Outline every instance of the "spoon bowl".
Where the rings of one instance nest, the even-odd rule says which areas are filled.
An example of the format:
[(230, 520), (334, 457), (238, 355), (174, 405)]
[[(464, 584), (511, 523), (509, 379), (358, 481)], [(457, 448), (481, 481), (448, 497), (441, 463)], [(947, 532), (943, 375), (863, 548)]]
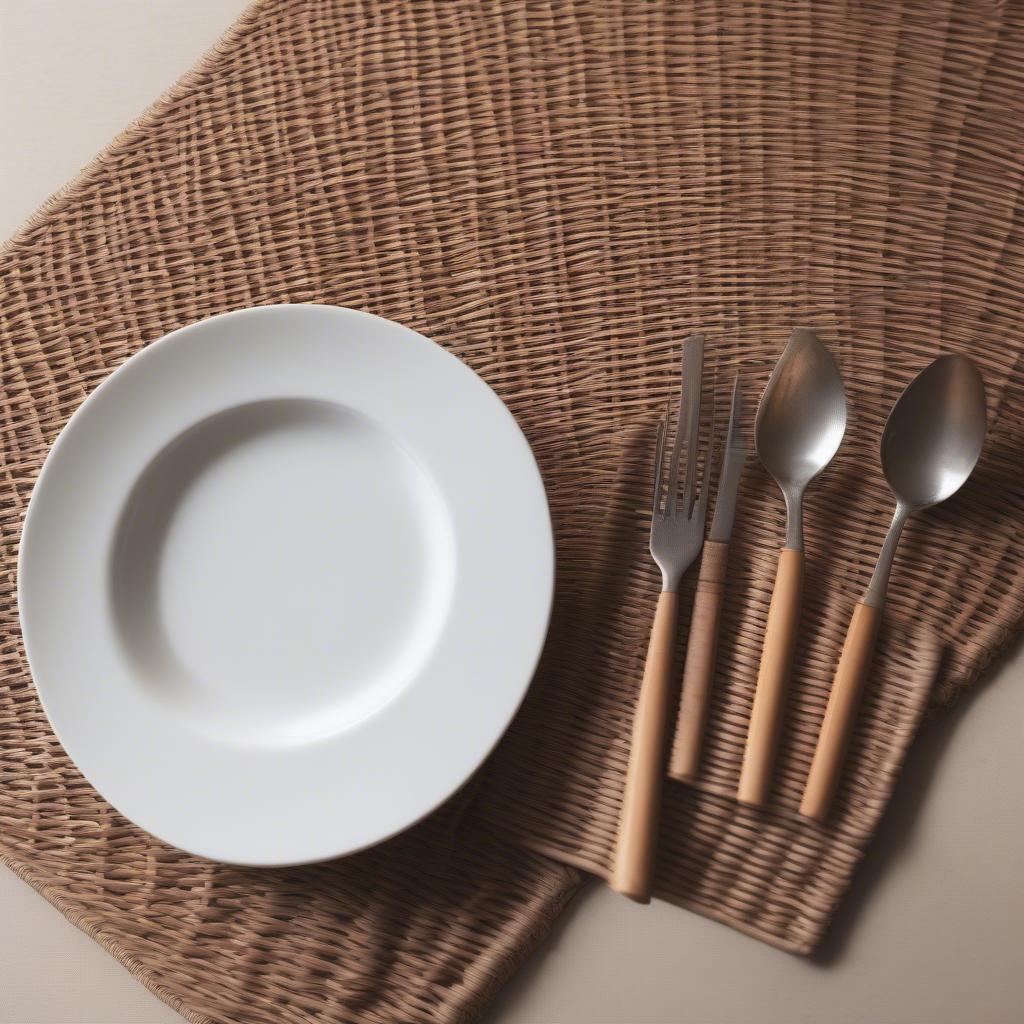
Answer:
[(801, 498), (806, 487), (832, 460), (844, 435), (847, 415), (845, 393), (838, 368), (833, 357), (809, 329), (796, 329), (769, 380), (759, 405), (755, 423), (756, 446), (761, 462), (783, 491), (787, 506), (788, 522), (786, 548), (802, 549)]
[(935, 360), (910, 383), (892, 409), (884, 430), (881, 443), (881, 458), (884, 474), (898, 502), (909, 510), (919, 510), (945, 500), (958, 490), (968, 478), (980, 456), (985, 436), (986, 416), (984, 385), (980, 373), (971, 361), (961, 355), (946, 355)]

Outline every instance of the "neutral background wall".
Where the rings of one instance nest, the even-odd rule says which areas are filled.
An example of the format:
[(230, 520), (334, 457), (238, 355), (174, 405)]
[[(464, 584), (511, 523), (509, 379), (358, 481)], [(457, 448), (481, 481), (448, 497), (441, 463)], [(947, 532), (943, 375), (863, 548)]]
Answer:
[[(493, 1024), (802, 1024), (1019, 1024), (1024, 1016), (1024, 651), (1020, 647), (970, 703), (922, 735), (880, 834), (818, 962), (802, 961), (664, 903), (641, 908), (595, 886), (565, 916), (554, 938), (505, 994), (493, 1016)], [(240, 0), (0, 0), (0, 235), (5, 236), (195, 60), (243, 8)], [(181, 1020), (11, 873), (0, 868), (0, 1024), (157, 1024)]]

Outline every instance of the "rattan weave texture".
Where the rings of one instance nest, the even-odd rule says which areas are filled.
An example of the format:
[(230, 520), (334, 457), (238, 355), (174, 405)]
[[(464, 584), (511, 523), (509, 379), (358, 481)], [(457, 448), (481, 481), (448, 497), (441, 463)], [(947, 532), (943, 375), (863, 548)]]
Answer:
[[(922, 714), (965, 689), (1022, 627), (1024, 347), (1024, 6), (1014, 3), (669, 2), (404, 0), (266, 1), (253, 6), (210, 56), (46, 207), (0, 253), (2, 637), (0, 652), (0, 854), (192, 1021), (396, 1021), (469, 1019), (540, 936), (578, 883), (577, 866), (602, 875), (609, 865), (632, 709), (657, 582), (645, 550), (653, 427), (676, 381), (681, 336), (703, 329), (721, 408), (737, 369), (755, 396), (794, 324), (813, 325), (841, 361), (852, 419), (836, 464), (808, 496), (806, 604), (776, 790), (764, 814), (732, 803), (783, 515), (774, 485), (752, 464), (741, 491), (704, 775), (695, 789), (668, 784), (658, 892), (792, 951), (817, 943), (878, 820)], [(77, 774), (46, 727), (21, 651), (14, 598), (17, 537), (33, 480), (54, 436), (85, 395), (134, 350), (171, 329), (226, 309), (288, 300), (361, 306), (425, 332), (469, 362), (508, 402), (534, 447), (549, 491), (559, 553), (554, 629), (527, 706), (475, 786), (415, 831), (341, 864), (283, 872), (253, 872), (202, 863), (152, 841), (118, 818)], [(850, 610), (868, 575), (889, 514), (875, 449), (886, 412), (906, 381), (937, 352), (971, 353), (988, 382), (991, 435), (976, 476), (957, 498), (909, 527), (895, 569), (887, 618), (836, 818), (824, 829), (793, 816)]]

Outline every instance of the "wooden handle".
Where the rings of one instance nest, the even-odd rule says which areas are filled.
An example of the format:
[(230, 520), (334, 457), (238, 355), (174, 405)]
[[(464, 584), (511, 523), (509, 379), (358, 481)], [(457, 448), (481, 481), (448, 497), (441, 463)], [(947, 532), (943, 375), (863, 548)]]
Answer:
[(610, 883), (611, 888), (639, 902), (649, 902), (658, 822), (670, 700), (670, 687), (678, 604), (678, 594), (664, 592), (660, 595), (655, 615), (633, 728), (630, 755), (624, 791), (615, 861)]
[(729, 547), (727, 542), (706, 541), (704, 546), (691, 619), (683, 677), (681, 698), (668, 774), (674, 779), (685, 782), (692, 781), (697, 775), (716, 657), (720, 614), (725, 588), (726, 567)]
[(834, 796), (873, 652), (881, 616), (881, 609), (859, 602), (852, 617), (835, 676), (800, 808), (801, 815), (820, 821), (825, 821)]
[(775, 582), (767, 621), (764, 641), (738, 791), (738, 801), (760, 807), (766, 802), (770, 786), (776, 746), (784, 708), (785, 695), (798, 628), (803, 569), (803, 550), (784, 548), (780, 551)]

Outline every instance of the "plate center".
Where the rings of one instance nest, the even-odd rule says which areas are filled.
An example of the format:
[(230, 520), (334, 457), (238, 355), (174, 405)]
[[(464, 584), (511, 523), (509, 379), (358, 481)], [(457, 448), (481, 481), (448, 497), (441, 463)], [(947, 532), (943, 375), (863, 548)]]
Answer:
[(450, 522), (436, 487), (413, 457), (377, 423), (347, 407), (314, 400), (282, 398), (233, 407), (197, 424), (161, 452), (136, 483), (119, 523), (113, 551), (111, 599), (122, 643), (148, 696), (166, 703), (198, 730), (232, 741), (265, 745), (308, 742), (334, 733), (379, 709), (415, 677), (438, 637), (450, 603), (454, 556)]

